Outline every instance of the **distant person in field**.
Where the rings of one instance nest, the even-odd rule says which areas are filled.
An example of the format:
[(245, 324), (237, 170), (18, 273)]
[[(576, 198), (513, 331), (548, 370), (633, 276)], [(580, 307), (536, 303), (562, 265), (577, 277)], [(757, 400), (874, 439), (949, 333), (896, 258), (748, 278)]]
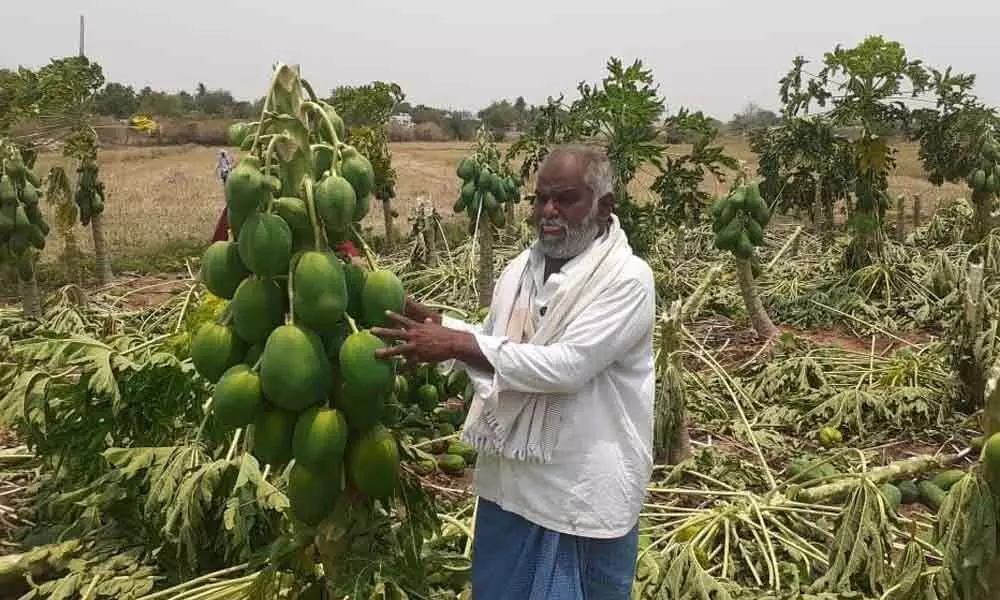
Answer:
[[(217, 173), (224, 186), (228, 176), (233, 167), (232, 161), (225, 150), (220, 150), (217, 162)], [(224, 241), (228, 240), (228, 229), (227, 208), (224, 204), (213, 235), (212, 241)]]
[(477, 326), (437, 314), (408, 298), (404, 315), (389, 314), (399, 328), (371, 328), (383, 340), (401, 343), (376, 352), (381, 357), (400, 355), (419, 362), (461, 361), (469, 373), (475, 392), (464, 427), (463, 439), (479, 450), (474, 481), (479, 500), (472, 557), (472, 596), (477, 600), (629, 600), (638, 550), (638, 519), (651, 475), (654, 390), (653, 332), (655, 315), (654, 279), (650, 267), (633, 253), (615, 214), (611, 169), (605, 153), (584, 146), (554, 150), (539, 168), (532, 219), (540, 237), (501, 272), (485, 323)]

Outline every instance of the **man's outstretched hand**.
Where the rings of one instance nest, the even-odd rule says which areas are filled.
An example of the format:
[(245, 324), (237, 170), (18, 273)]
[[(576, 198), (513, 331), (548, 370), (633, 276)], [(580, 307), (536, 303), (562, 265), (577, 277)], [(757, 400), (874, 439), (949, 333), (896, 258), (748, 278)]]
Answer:
[(445, 327), (436, 323), (429, 318), (421, 322), (387, 310), (386, 315), (399, 327), (395, 328), (371, 327), (370, 332), (390, 345), (397, 341), (402, 343), (376, 350), (375, 356), (382, 359), (400, 356), (410, 361), (432, 363), (437, 363), (453, 359), (457, 359), (472, 366), (492, 371), (492, 367), (483, 354), (473, 334)]
[(430, 318), (421, 322), (388, 310), (387, 315), (399, 328), (371, 327), (371, 333), (390, 344), (399, 341), (403, 343), (376, 350), (377, 358), (387, 358), (395, 356), (401, 356), (407, 359), (422, 362), (436, 363), (455, 358), (455, 348), (463, 343), (462, 337), (472, 337), (467, 333), (450, 329), (435, 323)]

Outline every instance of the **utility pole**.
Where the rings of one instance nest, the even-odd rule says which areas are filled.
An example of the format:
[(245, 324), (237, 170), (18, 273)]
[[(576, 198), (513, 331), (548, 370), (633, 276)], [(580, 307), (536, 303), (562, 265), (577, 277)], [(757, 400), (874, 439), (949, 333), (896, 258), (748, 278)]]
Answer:
[(84, 15), (80, 13), (79, 20), (79, 56), (84, 58), (85, 54), (85, 49), (84, 44), (85, 36), (85, 32)]

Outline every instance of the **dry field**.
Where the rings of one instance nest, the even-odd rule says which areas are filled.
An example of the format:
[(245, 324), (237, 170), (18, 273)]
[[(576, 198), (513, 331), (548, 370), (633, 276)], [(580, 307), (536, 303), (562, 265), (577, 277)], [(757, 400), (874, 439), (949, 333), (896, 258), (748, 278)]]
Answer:
[[(107, 191), (106, 230), (113, 257), (119, 259), (154, 255), (172, 246), (197, 244), (209, 240), (224, 202), (222, 186), (215, 173), (217, 147), (187, 146), (110, 148), (100, 153), (102, 175)], [(404, 231), (410, 229), (407, 220), (420, 199), (429, 200), (445, 217), (451, 214), (451, 205), (458, 192), (458, 182), (453, 169), (469, 150), (470, 144), (458, 142), (410, 142), (392, 144), (393, 162), (398, 174), (396, 209), (400, 215), (396, 227)], [(963, 187), (950, 185), (938, 188), (927, 182), (917, 159), (915, 145), (902, 147), (896, 174), (891, 179), (893, 197), (901, 193), (909, 197), (921, 193), (924, 216), (930, 213), (939, 201), (952, 199), (962, 194)], [(749, 169), (755, 165), (755, 159), (744, 140), (734, 138), (725, 141), (730, 153), (745, 161)], [(383, 215), (381, 205), (375, 204), (365, 224), (378, 233), (382, 232)], [(61, 241), (53, 234), (43, 255), (45, 261), (58, 260)], [(640, 198), (649, 193), (645, 188), (653, 176), (641, 172), (634, 186), (634, 193)], [(38, 173), (44, 173), (51, 166), (64, 160), (57, 155), (42, 155), (38, 162)], [(91, 253), (89, 236), (81, 234), (82, 250)], [(723, 186), (706, 181), (706, 189), (721, 191)]]

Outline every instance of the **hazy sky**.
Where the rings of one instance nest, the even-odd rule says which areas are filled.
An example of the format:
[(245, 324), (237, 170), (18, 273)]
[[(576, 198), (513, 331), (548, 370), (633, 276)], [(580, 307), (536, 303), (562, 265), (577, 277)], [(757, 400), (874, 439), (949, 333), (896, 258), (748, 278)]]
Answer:
[(239, 98), (249, 99), (263, 95), (273, 60), (301, 64), (304, 75), (321, 94), (341, 83), (362, 83), (377, 79), (398, 81), (411, 102), (444, 107), (477, 109), (496, 99), (524, 96), (529, 103), (542, 103), (547, 95), (573, 94), (579, 80), (599, 81), (608, 57), (642, 58), (653, 70), (670, 107), (692, 106), (726, 120), (749, 101), (777, 108), (777, 81), (797, 54), (818, 59), (837, 43), (852, 45), (871, 33), (902, 41), (910, 54), (932, 64), (978, 74), (979, 97), (1000, 105), (1000, 0), (840, 0), (836, 2), (703, 0), (510, 0), (489, 3), (453, 0), (303, 0), (280, 2), (213, 0), (36, 0), (25, 2), (6, 1), (3, 13), (4, 29), (0, 37), (0, 65), (38, 67), (52, 57), (76, 53), (79, 13), (87, 18), (86, 54), (102, 65), (109, 80), (166, 90), (193, 89), (197, 82), (230, 90)]

